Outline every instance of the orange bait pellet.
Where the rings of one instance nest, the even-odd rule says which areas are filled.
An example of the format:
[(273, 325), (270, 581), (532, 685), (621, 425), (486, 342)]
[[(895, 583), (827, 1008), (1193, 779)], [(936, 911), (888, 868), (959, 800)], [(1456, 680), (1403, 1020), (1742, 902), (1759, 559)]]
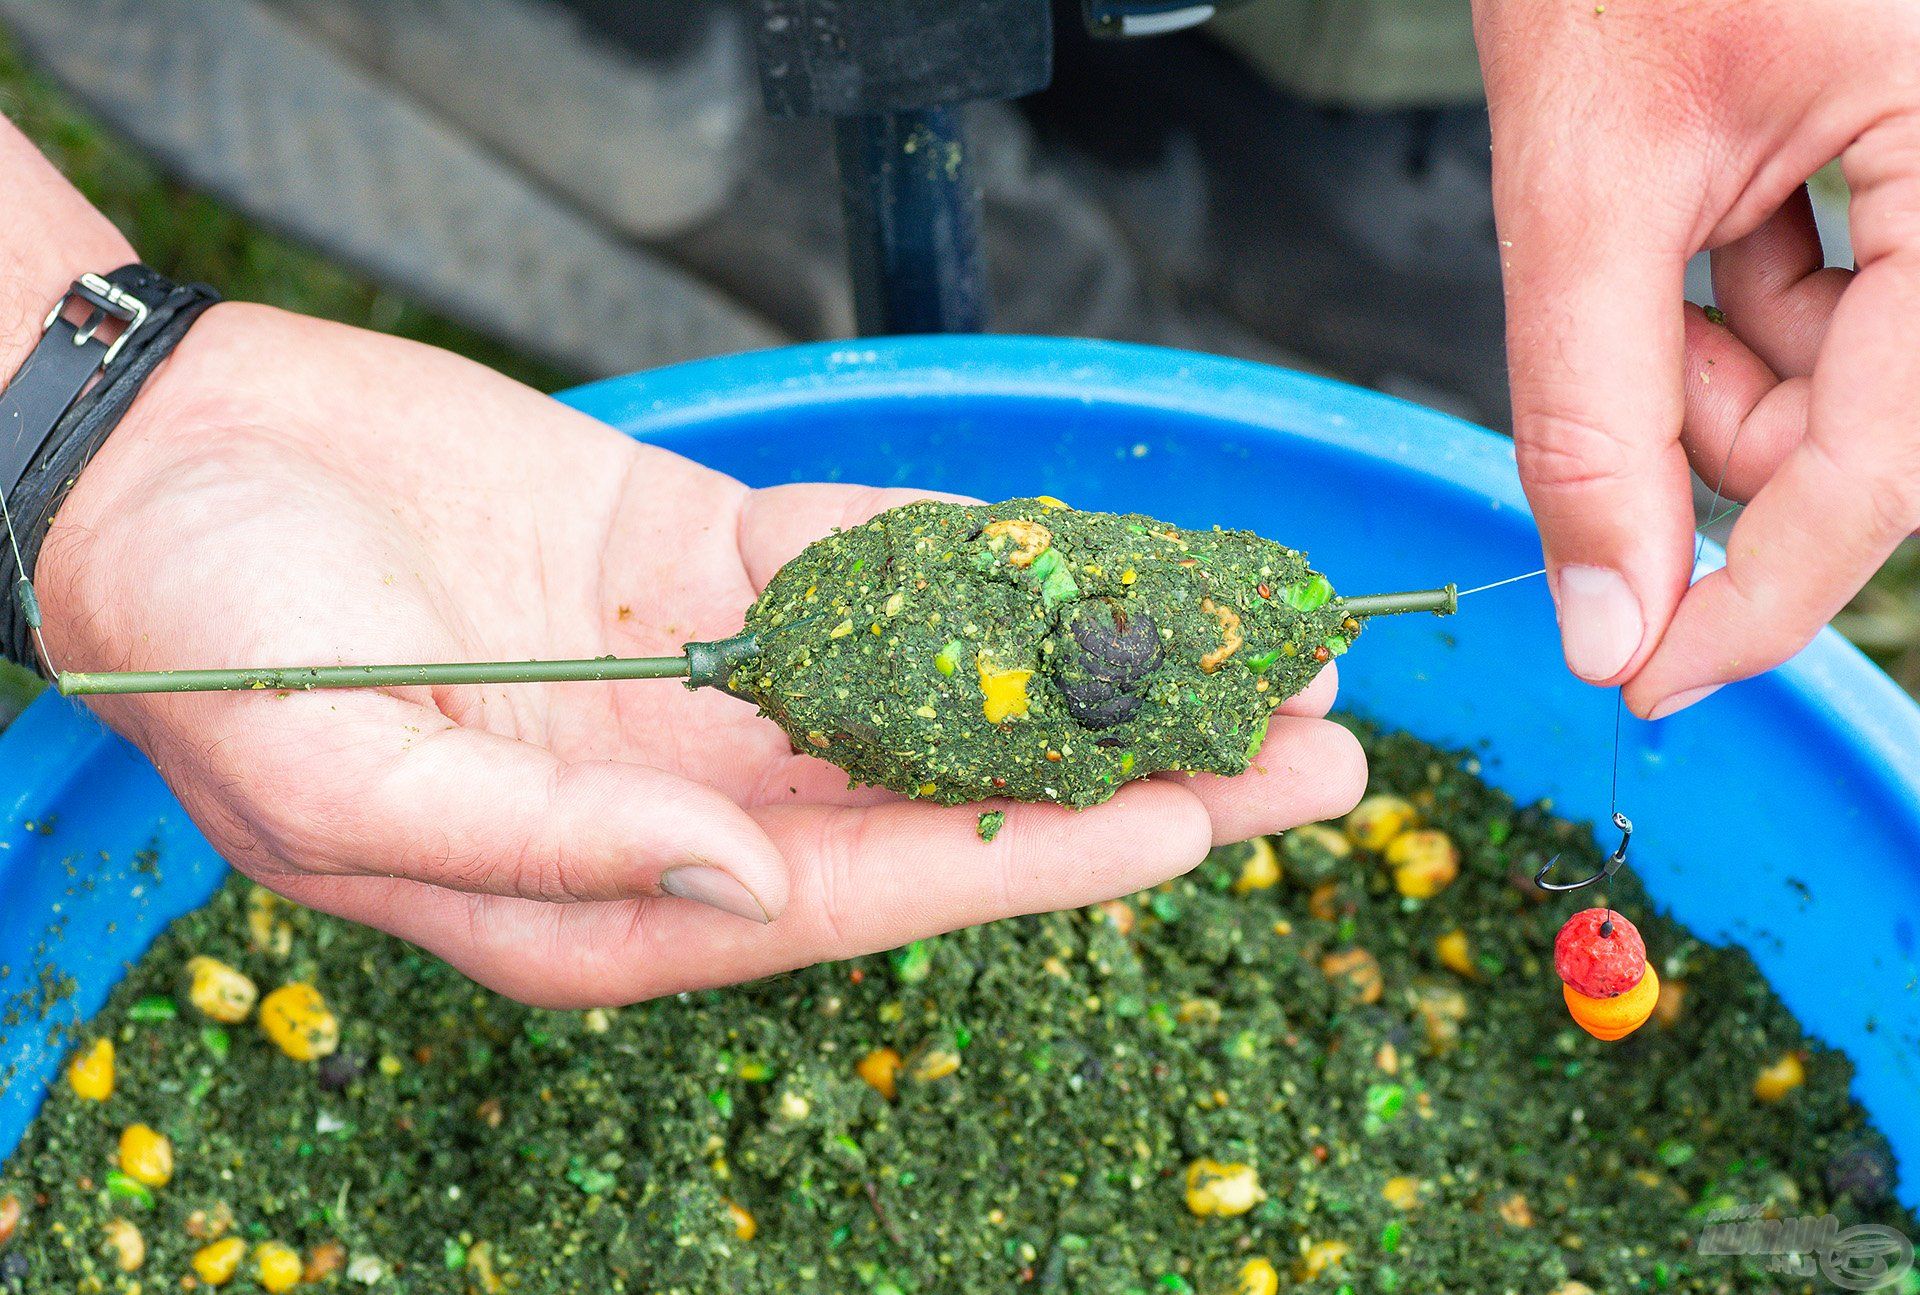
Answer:
[(1576, 1023), (1593, 1036), (1604, 1041), (1615, 1041), (1633, 1032), (1649, 1018), (1659, 997), (1659, 978), (1650, 963), (1643, 963), (1644, 971), (1639, 981), (1624, 993), (1604, 998), (1589, 997), (1568, 984), (1562, 988), (1566, 1004)]

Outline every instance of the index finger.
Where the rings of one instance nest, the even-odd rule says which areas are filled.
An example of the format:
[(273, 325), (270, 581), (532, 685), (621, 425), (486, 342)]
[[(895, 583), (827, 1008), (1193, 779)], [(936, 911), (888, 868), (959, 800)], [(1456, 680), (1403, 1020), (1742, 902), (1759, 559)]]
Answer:
[(1681, 449), (1684, 256), (1672, 235), (1618, 197), (1619, 177), (1585, 179), (1510, 171), (1496, 146), (1496, 204), (1502, 236), (1516, 451), (1521, 477), (1540, 528), (1569, 668), (1592, 683), (1611, 683), (1630, 676), (1651, 654), (1686, 585), (1693, 523), (1688, 465)]

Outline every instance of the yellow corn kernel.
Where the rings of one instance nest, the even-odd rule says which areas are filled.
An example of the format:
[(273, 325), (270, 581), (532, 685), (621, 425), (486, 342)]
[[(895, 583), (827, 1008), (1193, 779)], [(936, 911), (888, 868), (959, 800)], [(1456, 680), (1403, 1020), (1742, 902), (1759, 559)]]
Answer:
[(1381, 1192), (1382, 1198), (1395, 1207), (1402, 1210), (1410, 1210), (1417, 1204), (1420, 1191), (1420, 1182), (1418, 1178), (1406, 1174), (1390, 1178), (1383, 1184)]
[(1788, 1053), (1760, 1071), (1753, 1084), (1753, 1092), (1756, 1099), (1768, 1103), (1780, 1102), (1793, 1090), (1803, 1085), (1806, 1077), (1803, 1061), (1799, 1053)]
[(258, 998), (258, 989), (251, 979), (233, 967), (207, 956), (196, 956), (188, 961), (187, 968), (191, 978), (189, 1000), (204, 1015), (223, 1024), (244, 1022), (251, 1013)]
[(89, 1049), (75, 1055), (67, 1068), (67, 1078), (72, 1091), (81, 1099), (104, 1102), (113, 1093), (116, 1072), (114, 1047), (109, 1039), (97, 1039)]
[(976, 661), (983, 698), (983, 714), (990, 723), (997, 724), (1023, 717), (1028, 713), (1029, 703), (1027, 685), (1033, 674), (1031, 669), (997, 669), (983, 656)]
[(1272, 888), (1282, 879), (1282, 871), (1277, 852), (1266, 837), (1257, 837), (1246, 843), (1251, 852), (1241, 867), (1240, 873), (1232, 888), (1235, 894), (1246, 894), (1255, 890)]
[(304, 1267), (298, 1253), (290, 1247), (277, 1241), (266, 1241), (255, 1248), (254, 1257), (257, 1280), (264, 1289), (275, 1294), (289, 1290), (301, 1281)]
[(1436, 958), (1442, 966), (1464, 978), (1475, 979), (1478, 975), (1478, 969), (1473, 959), (1470, 942), (1464, 931), (1457, 928), (1437, 938), (1434, 946)]
[(1386, 862), (1393, 868), (1395, 886), (1403, 896), (1422, 899), (1431, 898), (1447, 888), (1459, 875), (1459, 853), (1448, 834), (1435, 829), (1418, 829), (1403, 832), (1391, 841), (1385, 851)]
[(725, 1203), (736, 1237), (742, 1241), (751, 1241), (757, 1233), (758, 1228), (757, 1221), (749, 1210), (728, 1199)]
[(1036, 501), (1049, 510), (1061, 511), (1070, 510), (1070, 505), (1055, 497), (1048, 495), (1035, 496)]
[(340, 1026), (317, 989), (303, 982), (293, 982), (273, 990), (260, 1004), (260, 1023), (265, 1032), (286, 1055), (298, 1061), (312, 1061), (331, 1054), (338, 1048)]
[(910, 1076), (919, 1082), (932, 1082), (953, 1075), (961, 1066), (961, 1057), (952, 1049), (936, 1047), (926, 1050), (918, 1055), (908, 1069)]
[(1346, 981), (1350, 991), (1363, 1003), (1370, 1004), (1380, 1001), (1384, 991), (1383, 977), (1378, 962), (1372, 954), (1363, 948), (1353, 948), (1326, 955), (1319, 964), (1321, 972), (1330, 979), (1340, 979)]
[(1187, 1172), (1185, 1183), (1185, 1202), (1190, 1212), (1197, 1216), (1235, 1216), (1247, 1213), (1265, 1197), (1254, 1166), (1239, 1162), (1225, 1163), (1204, 1158), (1193, 1161)]
[(1354, 846), (1346, 835), (1325, 823), (1303, 824), (1287, 830), (1281, 837), (1282, 846), (1289, 851), (1289, 856), (1297, 862), (1310, 856), (1311, 851), (1319, 851), (1336, 860), (1343, 860), (1351, 857)]
[(1182, 1002), (1176, 1013), (1176, 1020), (1182, 1024), (1195, 1024), (1207, 1026), (1217, 1026), (1223, 1018), (1223, 1009), (1218, 1000), (1207, 997), (1194, 997)]
[(210, 1286), (223, 1286), (234, 1277), (245, 1254), (245, 1242), (238, 1237), (227, 1237), (203, 1247), (193, 1255), (190, 1264), (198, 1278)]
[(188, 1236), (196, 1240), (209, 1241), (221, 1238), (231, 1231), (236, 1221), (231, 1208), (224, 1202), (216, 1202), (212, 1209), (197, 1209), (191, 1212), (185, 1222), (184, 1229)]
[(1295, 1268), (1296, 1279), (1302, 1281), (1312, 1280), (1327, 1269), (1342, 1263), (1351, 1252), (1351, 1247), (1346, 1243), (1335, 1240), (1324, 1240), (1314, 1242), (1306, 1248)]
[(471, 1247), (467, 1254), (466, 1270), (479, 1295), (497, 1295), (506, 1288), (506, 1279), (500, 1276), (495, 1267), (490, 1242), (482, 1241)]
[(1265, 1257), (1257, 1257), (1244, 1263), (1238, 1273), (1233, 1295), (1276, 1295), (1279, 1288), (1279, 1277), (1274, 1265)]
[(1016, 568), (1029, 568), (1051, 545), (1051, 531), (1042, 524), (1020, 519), (1002, 519), (986, 524), (981, 534), (996, 552), (1005, 547), (1004, 541), (1010, 540), (1013, 546), (1009, 556), (1009, 563)]
[(146, 1243), (140, 1229), (128, 1219), (114, 1218), (105, 1224), (106, 1248), (112, 1254), (115, 1264), (121, 1271), (131, 1273), (139, 1270), (143, 1266), (146, 1256)]
[(148, 1187), (163, 1187), (170, 1181), (174, 1169), (172, 1144), (166, 1136), (143, 1124), (133, 1124), (124, 1129), (118, 1143), (118, 1167), (128, 1175)]
[(285, 959), (291, 952), (293, 932), (290, 922), (278, 914), (283, 901), (277, 895), (263, 887), (255, 886), (249, 894), (246, 920), (249, 937), (249, 947), (255, 951), (267, 953), (276, 958)]
[(889, 1047), (880, 1047), (866, 1054), (856, 1065), (856, 1075), (887, 1100), (892, 1101), (897, 1095), (897, 1076), (902, 1064), (902, 1057), (897, 1051)]
[(1395, 837), (1415, 826), (1418, 816), (1414, 806), (1404, 798), (1393, 794), (1382, 793), (1365, 797), (1344, 820), (1345, 831), (1354, 844), (1377, 853), (1385, 850)]
[(1413, 986), (1412, 1004), (1415, 1015), (1421, 1020), (1428, 1050), (1436, 1054), (1445, 1053), (1458, 1043), (1462, 1024), (1469, 1014), (1469, 1004), (1463, 993), (1450, 985), (1424, 981)]

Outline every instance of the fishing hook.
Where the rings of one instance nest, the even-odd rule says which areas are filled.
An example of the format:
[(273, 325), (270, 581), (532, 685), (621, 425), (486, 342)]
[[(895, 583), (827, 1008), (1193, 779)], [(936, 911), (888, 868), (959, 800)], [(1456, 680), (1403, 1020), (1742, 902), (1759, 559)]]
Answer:
[(1559, 893), (1580, 890), (1611, 878), (1625, 862), (1633, 827), (1631, 820), (1616, 810), (1612, 815), (1612, 822), (1623, 834), (1618, 847), (1607, 859), (1599, 871), (1584, 879), (1568, 883), (1556, 883), (1546, 880), (1560, 857), (1555, 855), (1535, 874), (1534, 885), (1545, 891)]

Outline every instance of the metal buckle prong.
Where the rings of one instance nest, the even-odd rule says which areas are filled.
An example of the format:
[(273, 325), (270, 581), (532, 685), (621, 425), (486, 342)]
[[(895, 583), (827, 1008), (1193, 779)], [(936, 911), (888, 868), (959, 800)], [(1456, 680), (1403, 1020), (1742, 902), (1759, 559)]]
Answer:
[(102, 369), (110, 365), (126, 341), (147, 319), (149, 312), (144, 302), (95, 273), (84, 273), (52, 308), (43, 322), (43, 332), (47, 331), (75, 297), (88, 303), (91, 308), (85, 320), (76, 327), (73, 341), (76, 346), (82, 346), (93, 340), (100, 326), (110, 317), (123, 321), (127, 325), (107, 348), (100, 361)]

